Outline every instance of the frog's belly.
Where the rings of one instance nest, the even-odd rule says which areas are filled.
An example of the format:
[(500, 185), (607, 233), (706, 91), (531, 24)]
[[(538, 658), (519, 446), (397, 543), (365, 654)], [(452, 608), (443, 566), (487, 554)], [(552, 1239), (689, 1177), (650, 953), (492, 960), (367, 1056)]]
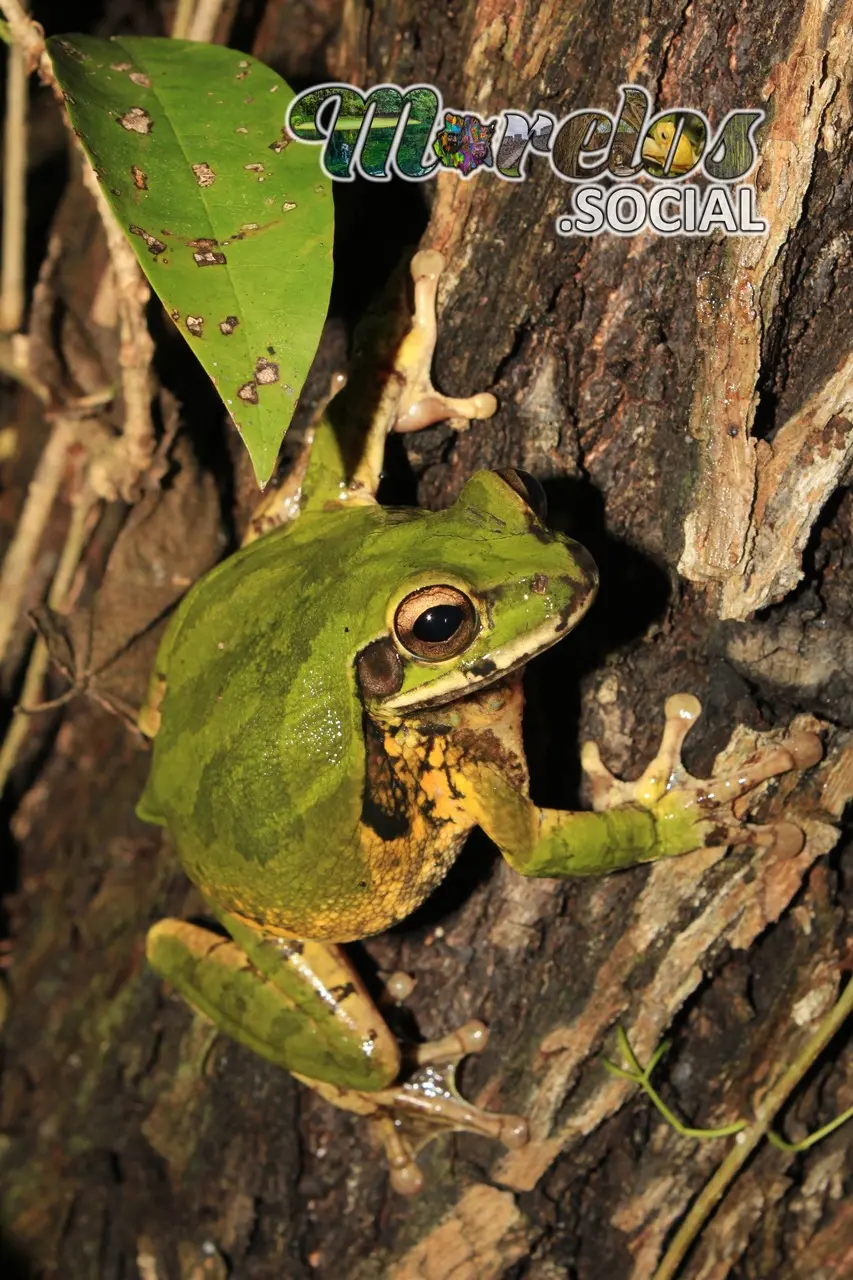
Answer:
[[(345, 941), (376, 934), (403, 920), (425, 900), (451, 867), (473, 823), (465, 807), (461, 775), (465, 747), (435, 731), (424, 733), (397, 724), (381, 728), (368, 722), (365, 727), (366, 759), (362, 778), (346, 778), (338, 791), (327, 791), (321, 799), (300, 813), (298, 805), (287, 805), (277, 814), (273, 794), (256, 803), (233, 783), (224, 789), (204, 788), (203, 797), (217, 796), (217, 809), (196, 811), (178, 835), (179, 853), (187, 873), (217, 907), (278, 934), (306, 939)], [(252, 770), (250, 784), (259, 787), (265, 780)], [(246, 824), (243, 814), (255, 813), (255, 822)]]
[(182, 854), (185, 870), (215, 907), (282, 936), (338, 942), (351, 941), (384, 931), (409, 916), (443, 879), (464, 844), (468, 832), (450, 824), (433, 822), (418, 815), (407, 834), (387, 839), (363, 822), (351, 847), (339, 850), (337, 876), (325, 875), (310, 885), (293, 880), (280, 884), (280, 875), (272, 873), (262, 893), (246, 880), (228, 882), (219, 877), (215, 882)]

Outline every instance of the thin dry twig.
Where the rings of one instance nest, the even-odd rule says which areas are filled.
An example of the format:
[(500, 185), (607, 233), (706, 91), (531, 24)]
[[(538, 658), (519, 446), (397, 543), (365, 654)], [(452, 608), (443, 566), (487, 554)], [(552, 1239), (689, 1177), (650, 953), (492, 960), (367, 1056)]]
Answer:
[(8, 51), (6, 106), (4, 129), (2, 261), (0, 269), (0, 333), (15, 333), (22, 325), (24, 310), (27, 139), (28, 70), (24, 52), (14, 45)]
[(31, 569), (43, 531), (64, 475), (69, 448), (76, 441), (80, 423), (69, 417), (59, 416), (37, 465), (20, 520), (6, 555), (0, 577), (0, 662), (5, 655), (13, 628), (19, 616), (22, 603), (30, 577)]
[(120, 495), (129, 499), (139, 477), (149, 466), (157, 444), (151, 413), (151, 366), (154, 348), (146, 322), (145, 310), (150, 294), (150, 289), (125, 234), (119, 226), (105, 198), (90, 162), (86, 159), (83, 171), (84, 182), (94, 197), (104, 226), (109, 256), (115, 276), (120, 332), (119, 362), (121, 366), (125, 414), (121, 439), (117, 444), (112, 458), (104, 459), (93, 467), (92, 483), (98, 495), (110, 500)]
[[(125, 402), (125, 420), (122, 433), (111, 458), (101, 457), (93, 463), (91, 481), (97, 493), (108, 500), (121, 496), (129, 498), (140, 476), (149, 466), (156, 444), (151, 412), (150, 368), (153, 356), (153, 346), (145, 319), (145, 308), (150, 291), (133, 252), (107, 204), (87, 157), (83, 167), (84, 181), (94, 196), (104, 225), (109, 255), (116, 279), (121, 341), (119, 358), (122, 370), (122, 384)], [(28, 55), (29, 65), (47, 66), (49, 78), (53, 79), (49, 58), (44, 51), (43, 30), (28, 18), (18, 0), (0, 0), (0, 8), (6, 14), (14, 43)]]
[(12, 42), (24, 54), (28, 71), (32, 70), (46, 62), (49, 68), (49, 61), (45, 52), (44, 33), (40, 25), (31, 19), (19, 0), (0, 0), (0, 9), (6, 17)]
[(44, 404), (49, 403), (50, 397), (48, 389), (35, 375), (29, 367), (29, 342), (27, 333), (18, 332), (10, 334), (0, 334), (0, 372), (25, 387), (39, 400)]
[(224, 6), (224, 0), (198, 0), (198, 5), (188, 33), (188, 38), (195, 41), (206, 42), (213, 41), (216, 31), (216, 27)]
[(750, 1127), (739, 1134), (733, 1148), (699, 1195), (672, 1241), (657, 1270), (654, 1280), (674, 1280), (683, 1261), (709, 1217), (713, 1214), (728, 1187), (762, 1139), (767, 1136), (774, 1119), (804, 1076), (853, 1011), (853, 980), (849, 980), (845, 990), (796, 1059), (766, 1095), (756, 1110), (756, 1120)]
[(195, 9), (195, 0), (178, 0), (172, 25), (171, 36), (175, 39), (188, 39)]
[[(120, 360), (126, 417), (121, 437), (104, 450), (98, 423), (90, 418), (88, 436), (83, 422), (67, 411), (56, 415), (55, 424), (32, 481), (24, 509), (0, 575), (0, 661), (4, 655), (20, 611), (39, 543), (63, 477), (70, 446), (77, 441), (89, 447), (88, 477), (79, 496), (48, 600), (55, 607), (62, 606), (85, 543), (88, 518), (98, 498), (130, 497), (140, 477), (150, 465), (156, 443), (151, 413), (151, 367), (153, 347), (144, 316), (149, 290), (130, 246), (108, 207), (88, 160), (84, 164), (84, 178), (94, 195), (104, 225), (109, 255), (115, 278), (120, 328)], [(52, 66), (44, 48), (44, 34), (40, 26), (29, 19), (19, 0), (0, 0), (14, 45), (11, 57), (20, 64), (21, 88), (14, 91), (26, 98), (25, 71), (38, 66), (44, 79), (53, 82)], [(0, 311), (0, 319), (13, 320), (16, 265), (22, 253), (23, 205), (18, 197), (7, 206), (3, 245), (4, 295), (9, 297), (8, 311)], [(18, 709), (0, 751), (0, 790), (4, 784), (26, 734), (29, 722), (25, 710)], [(35, 642), (23, 689), (23, 707), (38, 701), (47, 669), (48, 653), (43, 640)], [(19, 109), (14, 131), (16, 173), (26, 166), (25, 137)], [(20, 299), (14, 328), (19, 325), (24, 303), (20, 276)], [(7, 253), (7, 224), (11, 243)], [(8, 185), (8, 166), (4, 173)]]
[[(31, 719), (31, 708), (39, 702), (49, 663), (49, 652), (45, 642), (40, 636), (35, 642), (25, 678), (19, 705), (15, 712), (0, 750), (0, 795), (3, 790), (28, 732)], [(98, 505), (98, 499), (87, 487), (84, 492), (73, 504), (71, 520), (57, 568), (48, 596), (48, 603), (52, 609), (60, 610), (66, 602), (76, 572), (88, 539), (91, 526), (90, 517)]]

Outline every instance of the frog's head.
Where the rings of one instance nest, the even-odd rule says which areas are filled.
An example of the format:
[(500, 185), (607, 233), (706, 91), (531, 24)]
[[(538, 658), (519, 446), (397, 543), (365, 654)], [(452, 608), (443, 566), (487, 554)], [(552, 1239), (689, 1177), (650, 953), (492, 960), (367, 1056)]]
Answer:
[(546, 528), (544, 495), (537, 481), (520, 471), (475, 473), (451, 508), (439, 513), (417, 513), (422, 518), (389, 531), (385, 547), (404, 569), (385, 605), (385, 633), (366, 646), (356, 658), (356, 671), (363, 699), (374, 717), (391, 717), (454, 700), (517, 669), (569, 633), (591, 604), (597, 587), (597, 571), (590, 555), (580, 544)]

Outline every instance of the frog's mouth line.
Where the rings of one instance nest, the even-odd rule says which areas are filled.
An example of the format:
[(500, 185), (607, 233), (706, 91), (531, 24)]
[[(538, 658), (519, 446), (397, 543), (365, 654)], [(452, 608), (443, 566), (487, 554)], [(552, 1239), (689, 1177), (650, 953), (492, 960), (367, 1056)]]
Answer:
[(572, 608), (565, 611), (556, 619), (525, 637), (524, 650), (508, 656), (510, 660), (503, 665), (493, 659), (482, 659), (468, 668), (458, 666), (436, 681), (437, 691), (426, 695), (424, 685), (403, 694), (393, 695), (372, 708), (371, 712), (381, 719), (386, 711), (400, 712), (428, 709), (446, 704), (493, 684), (522, 668), (540, 653), (545, 651), (565, 637), (583, 617), (595, 598), (598, 584), (595, 579), (584, 593), (579, 595)]

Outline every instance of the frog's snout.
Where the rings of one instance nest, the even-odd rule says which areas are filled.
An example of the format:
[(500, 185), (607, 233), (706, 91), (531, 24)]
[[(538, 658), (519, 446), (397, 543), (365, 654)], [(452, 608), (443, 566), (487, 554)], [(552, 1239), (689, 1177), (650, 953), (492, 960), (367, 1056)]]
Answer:
[(591, 554), (585, 546), (571, 539), (566, 539), (572, 558), (582, 571), (588, 590), (593, 594), (597, 590), (599, 579), (598, 568)]
[(576, 571), (570, 577), (573, 608), (579, 608), (579, 615), (585, 613), (596, 597), (598, 589), (598, 566), (586, 548), (572, 538), (566, 538), (565, 542)]
[(557, 628), (557, 632), (564, 632), (573, 628), (585, 614), (593, 602), (597, 593), (599, 578), (597, 567), (591, 554), (583, 545), (568, 538), (563, 538), (572, 566), (572, 571), (563, 578), (567, 594), (566, 603), (560, 611), (560, 623)]

